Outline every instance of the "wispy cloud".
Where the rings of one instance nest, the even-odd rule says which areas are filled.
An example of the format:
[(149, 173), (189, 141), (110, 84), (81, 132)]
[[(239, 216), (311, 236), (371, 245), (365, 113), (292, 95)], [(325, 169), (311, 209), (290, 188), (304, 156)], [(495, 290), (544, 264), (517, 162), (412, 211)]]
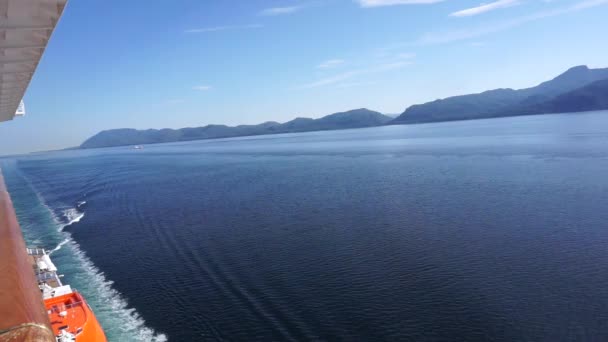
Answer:
[(197, 85), (199, 86), (195, 86), (194, 85), (193, 90), (203, 91), (207, 91), (211, 89), (212, 89), (212, 87), (208, 85)]
[(344, 83), (340, 83), (335, 86), (337, 88), (348, 88), (364, 86), (368, 86), (376, 84), (376, 82), (346, 82)]
[(265, 16), (272, 16), (288, 14), (294, 13), (304, 8), (306, 6), (301, 5), (299, 6), (275, 7), (271, 8), (267, 8), (259, 12), (261, 13), (258, 14)]
[(477, 38), (486, 35), (503, 31), (517, 27), (527, 23), (551, 17), (559, 16), (565, 14), (598, 6), (608, 4), (608, 0), (586, 0), (570, 6), (535, 13), (525, 16), (481, 27), (470, 29), (428, 33), (422, 36), (414, 45), (442, 44)]
[(499, 0), (494, 2), (486, 4), (481, 5), (476, 7), (466, 9), (451, 13), (450, 16), (457, 17), (464, 17), (473, 16), (499, 9), (504, 8), (515, 6), (522, 3), (518, 0)]
[(341, 59), (330, 59), (318, 65), (317, 68), (331, 70), (336, 66), (342, 66), (342, 70), (346, 65), (353, 66), (350, 70), (345, 71), (331, 75), (325, 73), (317, 74), (321, 78), (316, 81), (302, 85), (296, 88), (302, 89), (313, 88), (332, 85), (336, 88), (343, 88), (371, 84), (364, 80), (357, 80), (356, 78), (372, 74), (396, 70), (407, 66), (413, 64), (416, 54), (409, 52), (394, 52), (386, 51), (385, 53), (379, 54), (372, 54), (358, 61), (350, 61), (347, 63)]
[(586, 1), (580, 2), (572, 6), (572, 10), (580, 10), (597, 6), (605, 4), (608, 4), (608, 0), (588, 0)]
[(406, 5), (427, 4), (431, 4), (441, 2), (445, 0), (356, 0), (360, 6), (365, 8), (378, 7), (386, 6), (401, 5)]
[(301, 88), (314, 88), (318, 87), (337, 83), (355, 76), (359, 74), (360, 74), (360, 72), (356, 70), (354, 71), (350, 71), (339, 74), (329, 77), (324, 78), (314, 82), (302, 85)]
[(186, 102), (182, 99), (171, 99), (164, 101), (164, 104), (169, 105), (173, 105), (180, 104)]
[(318, 65), (317, 68), (324, 69), (333, 68), (338, 66), (344, 64), (345, 61), (341, 59), (329, 59), (331, 60), (327, 60)]
[(398, 53), (396, 56), (397, 59), (402, 60), (407, 60), (412, 59), (416, 57), (416, 54), (407, 52), (409, 53)]
[(263, 25), (259, 24), (251, 24), (249, 25), (234, 25), (220, 26), (201, 28), (190, 29), (183, 31), (186, 33), (205, 33), (222, 31), (231, 30), (238, 30), (255, 29), (263, 27)]
[(314, 82), (303, 85), (299, 88), (314, 88), (334, 84), (350, 79), (354, 77), (363, 75), (384, 72), (399, 69), (412, 64), (412, 61), (398, 61), (387, 63), (374, 65), (370, 67), (366, 68), (357, 69), (334, 75), (330, 77), (323, 78)]

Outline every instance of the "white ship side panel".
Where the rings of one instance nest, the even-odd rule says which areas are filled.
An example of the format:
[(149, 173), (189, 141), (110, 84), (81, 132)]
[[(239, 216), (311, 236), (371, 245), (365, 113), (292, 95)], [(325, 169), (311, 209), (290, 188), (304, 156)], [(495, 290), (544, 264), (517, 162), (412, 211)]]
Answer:
[(63, 11), (67, 0), (0, 0), (0, 122), (13, 119), (31, 79), (41, 58), (53, 31)]

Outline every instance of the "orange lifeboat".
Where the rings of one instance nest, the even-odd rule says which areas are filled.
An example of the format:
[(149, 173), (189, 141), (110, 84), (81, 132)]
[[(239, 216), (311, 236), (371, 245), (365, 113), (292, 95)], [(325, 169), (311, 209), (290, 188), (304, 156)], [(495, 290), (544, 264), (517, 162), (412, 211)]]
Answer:
[(107, 340), (104, 333), (93, 312), (84, 299), (78, 292), (72, 292), (67, 294), (47, 299), (44, 302), (51, 324), (53, 332), (60, 342), (63, 337), (66, 341), (87, 342), (106, 342)]
[(57, 274), (57, 268), (51, 260), (50, 255), (42, 248), (27, 248), (27, 253), (30, 259), (30, 262), (34, 269), (38, 281), (38, 285), (48, 315), (52, 330), (57, 342), (107, 342), (105, 334), (102, 328), (90, 307), (82, 295), (68, 285), (64, 284), (60, 281), (61, 276)]

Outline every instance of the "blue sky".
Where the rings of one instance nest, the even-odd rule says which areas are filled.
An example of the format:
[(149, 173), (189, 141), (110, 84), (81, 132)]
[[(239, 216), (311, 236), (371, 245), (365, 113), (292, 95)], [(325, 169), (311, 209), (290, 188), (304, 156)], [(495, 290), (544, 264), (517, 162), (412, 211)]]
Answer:
[(480, 4), (479, 0), (317, 0), (304, 1), (218, 0), (102, 0), (70, 1), (25, 96), (27, 116), (0, 125), (0, 155), (76, 146), (100, 130), (114, 128), (176, 128), (214, 123), (231, 125), (272, 120), (283, 122), (298, 116), (317, 117), (334, 112), (363, 107), (387, 113), (400, 113), (409, 105), (444, 97), (502, 87), (519, 88), (531, 86), (553, 77), (574, 65), (586, 64), (592, 67), (607, 67), (608, 0), (497, 0)]

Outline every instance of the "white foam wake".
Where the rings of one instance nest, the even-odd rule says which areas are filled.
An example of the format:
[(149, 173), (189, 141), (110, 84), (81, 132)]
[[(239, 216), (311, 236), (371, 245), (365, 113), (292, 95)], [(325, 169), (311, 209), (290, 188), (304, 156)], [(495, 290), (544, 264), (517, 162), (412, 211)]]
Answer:
[(55, 248), (48, 252), (49, 256), (50, 255), (55, 252), (61, 249), (62, 247), (62, 246), (71, 241), (71, 240), (70, 236), (59, 243)]
[[(46, 208), (51, 218), (57, 226), (60, 233), (65, 239), (52, 250), (57, 252), (66, 244), (78, 265), (84, 271), (71, 274), (76, 278), (81, 278), (80, 284), (87, 289), (82, 292), (87, 298), (88, 303), (95, 307), (97, 317), (106, 331), (106, 335), (113, 340), (120, 341), (145, 341), (164, 342), (168, 340), (165, 334), (156, 332), (145, 325), (145, 321), (139, 315), (135, 309), (129, 307), (126, 301), (119, 292), (112, 288), (113, 282), (105, 278), (105, 276), (93, 263), (80, 248), (78, 244), (71, 238), (71, 234), (67, 232), (61, 232), (64, 228), (79, 221), (84, 217), (84, 213), (74, 209), (68, 209), (63, 213), (66, 219), (61, 221), (46, 202), (44, 198), (36, 189), (28, 178), (24, 174), (23, 178), (36, 195), (40, 204)], [(81, 207), (86, 201), (78, 202), (77, 208)]]
[(119, 292), (112, 288), (113, 282), (107, 279), (104, 274), (93, 263), (80, 248), (80, 246), (73, 240), (69, 238), (68, 245), (87, 273), (83, 276), (87, 278), (92, 290), (96, 292), (91, 304), (99, 303), (102, 304), (95, 308), (97, 317), (103, 319), (108, 326), (103, 327), (114, 332), (119, 332), (121, 341), (131, 340), (138, 341), (153, 341), (160, 342), (167, 341), (167, 337), (163, 334), (159, 334), (149, 327), (145, 326), (145, 322), (133, 308), (129, 308), (126, 301)]
[(67, 223), (63, 224), (61, 224), (59, 229), (61, 232), (64, 228), (69, 226), (80, 221), (85, 215), (85, 213), (81, 212), (74, 208), (71, 208), (64, 211), (63, 214)]

